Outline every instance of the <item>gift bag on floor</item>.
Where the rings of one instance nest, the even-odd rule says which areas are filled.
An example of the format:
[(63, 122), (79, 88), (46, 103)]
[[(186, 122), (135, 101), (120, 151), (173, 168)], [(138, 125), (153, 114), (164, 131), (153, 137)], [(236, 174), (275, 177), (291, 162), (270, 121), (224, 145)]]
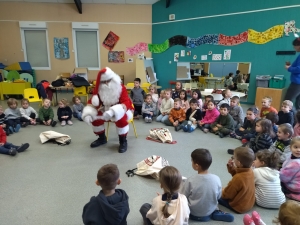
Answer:
[(160, 156), (154, 155), (151, 156), (145, 159), (138, 163), (137, 164), (137, 168), (136, 168), (132, 170), (128, 170), (126, 173), (128, 176), (129, 177), (134, 175), (135, 174), (143, 176), (147, 176), (149, 175), (154, 178), (157, 179), (159, 178), (158, 174), (160, 170), (166, 166), (169, 166), (169, 162), (164, 158)]
[(41, 133), (40, 132), (39, 138), (40, 136), (41, 143), (43, 144), (47, 142), (52, 141), (60, 145), (67, 145), (71, 143), (71, 137), (69, 135), (63, 134), (53, 131), (46, 131)]
[(150, 136), (149, 137), (155, 140), (158, 140), (162, 142), (163, 143), (172, 143), (172, 137), (171, 133), (168, 129), (164, 128), (155, 128), (148, 131), (150, 132)]

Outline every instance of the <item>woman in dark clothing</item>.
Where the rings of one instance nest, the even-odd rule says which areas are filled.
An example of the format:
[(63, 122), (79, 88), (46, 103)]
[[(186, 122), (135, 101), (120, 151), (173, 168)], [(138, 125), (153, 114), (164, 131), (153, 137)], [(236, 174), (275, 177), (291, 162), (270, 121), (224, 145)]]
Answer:
[[(299, 54), (295, 61), (290, 65), (290, 62), (286, 62), (285, 68), (291, 73), (290, 79), (291, 81), (290, 86), (289, 86), (286, 94), (285, 99), (286, 100), (294, 101), (296, 98), (295, 106), (297, 110), (300, 109), (300, 54)], [(296, 52), (300, 52), (300, 38), (296, 38), (292, 43), (294, 48)]]

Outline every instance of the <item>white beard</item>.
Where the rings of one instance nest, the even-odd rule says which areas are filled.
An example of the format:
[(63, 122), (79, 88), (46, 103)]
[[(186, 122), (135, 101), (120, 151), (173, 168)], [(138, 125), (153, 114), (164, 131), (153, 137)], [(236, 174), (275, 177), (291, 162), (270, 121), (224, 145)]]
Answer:
[(119, 103), (119, 99), (122, 91), (122, 87), (120, 81), (117, 79), (113, 79), (107, 84), (100, 84), (99, 96), (105, 107), (105, 111), (107, 111), (111, 106), (116, 104)]

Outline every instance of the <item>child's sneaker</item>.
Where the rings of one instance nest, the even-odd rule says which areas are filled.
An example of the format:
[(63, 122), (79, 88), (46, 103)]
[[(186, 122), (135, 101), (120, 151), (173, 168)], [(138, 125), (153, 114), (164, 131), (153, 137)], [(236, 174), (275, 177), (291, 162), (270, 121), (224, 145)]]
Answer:
[(62, 120), (64, 121), (61, 121), (61, 126), (65, 126), (66, 125), (66, 121)]
[(253, 220), (249, 214), (246, 214), (243, 219), (244, 225), (255, 225), (254, 221)]
[(227, 152), (228, 154), (233, 155), (234, 155), (234, 149), (228, 149)]
[(261, 219), (260, 214), (255, 211), (253, 211), (252, 214), (252, 220), (253, 220), (255, 225), (266, 225)]
[(21, 146), (17, 148), (17, 152), (24, 152), (29, 146), (29, 144), (27, 143), (23, 144)]
[(223, 138), (224, 136), (224, 134), (220, 132), (218, 134), (220, 138)]
[(183, 131), (186, 132), (188, 131), (187, 125), (186, 125), (182, 127)]
[(178, 131), (183, 128), (182, 127), (181, 125), (177, 125), (176, 127), (175, 125), (175, 131)]
[(11, 148), (8, 153), (9, 155), (14, 156), (18, 153), (17, 152), (15, 148)]
[(203, 130), (204, 133), (208, 133), (209, 131), (209, 129), (205, 128)]
[(233, 222), (234, 220), (234, 216), (231, 214), (224, 212), (220, 210), (215, 210), (212, 214), (212, 216), (211, 216), (213, 220), (222, 221), (229, 222)]
[(232, 138), (236, 138), (236, 134), (233, 132), (231, 133), (230, 134), (231, 139)]
[(149, 118), (147, 117), (144, 118), (144, 119), (147, 124), (149, 122)]
[(148, 117), (148, 123), (151, 123), (152, 122), (152, 118), (150, 117)]
[(20, 124), (17, 124), (14, 129), (15, 134), (16, 133), (19, 132), (20, 128), (21, 128)]
[(73, 122), (70, 120), (68, 120), (67, 123), (69, 125), (73, 125)]
[(52, 121), (51, 124), (52, 127), (55, 127), (57, 123), (56, 121)]

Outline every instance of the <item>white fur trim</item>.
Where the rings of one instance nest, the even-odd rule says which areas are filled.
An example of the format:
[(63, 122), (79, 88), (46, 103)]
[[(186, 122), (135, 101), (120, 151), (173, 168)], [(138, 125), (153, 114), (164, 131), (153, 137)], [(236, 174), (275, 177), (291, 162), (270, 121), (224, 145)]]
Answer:
[(101, 74), (101, 79), (99, 80), (104, 81), (114, 78), (112, 77), (115, 75), (116, 75), (110, 68), (106, 67), (106, 72)]
[(128, 110), (126, 113), (127, 117), (127, 121), (131, 120), (133, 118), (133, 114), (131, 110)]
[(126, 126), (122, 128), (116, 127), (118, 135), (120, 135), (128, 133), (129, 129), (129, 125), (126, 125)]
[(113, 106), (112, 106), (109, 111), (111, 111), (111, 109), (114, 113), (115, 121), (117, 121), (121, 119), (124, 115), (126, 113), (122, 105), (123, 104), (118, 104)]
[(103, 125), (99, 125), (101, 126), (93, 126), (93, 131), (97, 133), (97, 132), (101, 132), (101, 131), (105, 130), (105, 126)]
[(100, 103), (99, 98), (97, 95), (93, 95), (91, 100), (92, 104), (93, 105), (97, 107), (98, 107)]
[(89, 105), (88, 105), (84, 107), (82, 115), (82, 117), (83, 121), (86, 116), (91, 116), (92, 118), (96, 118), (97, 114), (98, 114), (97, 110), (93, 107)]

